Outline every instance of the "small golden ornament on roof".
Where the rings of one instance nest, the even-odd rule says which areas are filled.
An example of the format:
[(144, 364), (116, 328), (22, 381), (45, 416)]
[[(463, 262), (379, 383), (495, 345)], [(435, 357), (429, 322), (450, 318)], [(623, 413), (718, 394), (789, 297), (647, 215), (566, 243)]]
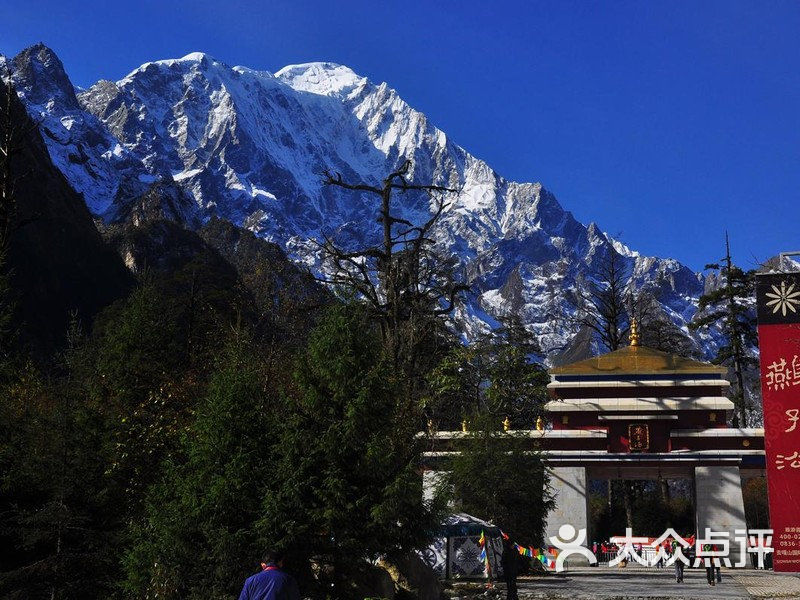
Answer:
[(539, 431), (543, 431), (544, 429), (544, 421), (541, 415), (537, 417), (536, 424), (536, 430)]
[(640, 339), (638, 331), (638, 326), (635, 318), (631, 319), (629, 338), (629, 344), (631, 347), (635, 347), (639, 346)]
[(468, 430), (467, 423), (466, 419), (463, 419), (461, 424), (462, 432), (465, 432), (465, 434)]
[(511, 423), (509, 418), (507, 415), (502, 423), (504, 432), (505, 431), (506, 432), (510, 430)]

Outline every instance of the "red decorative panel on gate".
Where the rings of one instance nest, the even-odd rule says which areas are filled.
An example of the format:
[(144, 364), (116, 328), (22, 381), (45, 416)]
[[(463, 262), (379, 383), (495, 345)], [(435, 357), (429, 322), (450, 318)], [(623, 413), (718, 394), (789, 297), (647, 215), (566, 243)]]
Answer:
[(761, 384), (764, 414), (766, 465), (771, 525), (773, 529), (774, 571), (800, 571), (800, 424), (800, 307), (800, 273), (762, 275), (757, 276), (757, 302), (761, 373)]

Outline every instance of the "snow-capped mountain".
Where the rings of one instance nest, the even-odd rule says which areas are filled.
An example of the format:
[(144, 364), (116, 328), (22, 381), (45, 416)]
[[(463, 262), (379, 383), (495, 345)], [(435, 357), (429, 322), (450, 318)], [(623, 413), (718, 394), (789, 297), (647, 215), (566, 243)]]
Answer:
[[(197, 52), (178, 59), (146, 63), (117, 82), (101, 80), (88, 89), (76, 92), (55, 53), (39, 44), (4, 63), (29, 113), (41, 121), (44, 137), (53, 160), (95, 215), (107, 221), (129, 218), (129, 205), (155, 184), (172, 189), (171, 216), (190, 225), (217, 215), (281, 245), (296, 259), (315, 265), (308, 241), (329, 234), (358, 244), (376, 232), (374, 199), (321, 185), (324, 170), (340, 172), (345, 180), (376, 183), (405, 159), (413, 161), (413, 181), (440, 184), (459, 189), (436, 231), (437, 240), (457, 256), (475, 290), (455, 318), (467, 337), (495, 325), (497, 315), (518, 313), (550, 353), (566, 346), (576, 333), (576, 326), (552, 321), (552, 315), (574, 312), (576, 280), (591, 273), (610, 251), (619, 252), (636, 285), (653, 291), (668, 319), (685, 332), (703, 289), (703, 278), (674, 260), (640, 256), (604, 233), (596, 224), (581, 225), (541, 184), (510, 182), (448, 138), (385, 83), (375, 84), (342, 65), (319, 63), (288, 66), (275, 73), (230, 66)], [(405, 218), (420, 220), (430, 209), (428, 197), (410, 194), (399, 196)], [(697, 348), (708, 353), (714, 340), (695, 338)]]

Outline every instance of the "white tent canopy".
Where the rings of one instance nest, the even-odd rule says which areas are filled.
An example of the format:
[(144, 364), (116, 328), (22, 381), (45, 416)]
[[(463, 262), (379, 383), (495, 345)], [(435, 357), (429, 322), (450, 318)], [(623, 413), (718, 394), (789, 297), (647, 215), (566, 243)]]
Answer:
[(502, 538), (500, 529), (491, 523), (465, 513), (457, 513), (448, 516), (442, 524), (431, 545), (421, 553), (424, 561), (443, 579), (486, 579), (489, 575), (485, 564), (480, 558), (481, 548), (479, 540), (482, 532), (485, 537), (488, 557), (492, 576), (497, 578), (501, 573)]

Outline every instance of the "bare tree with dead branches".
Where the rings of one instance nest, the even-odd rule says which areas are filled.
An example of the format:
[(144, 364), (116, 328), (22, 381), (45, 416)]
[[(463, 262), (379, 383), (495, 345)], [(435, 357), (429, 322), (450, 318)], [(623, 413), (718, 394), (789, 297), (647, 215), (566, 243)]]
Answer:
[[(406, 159), (400, 167), (386, 176), (380, 186), (345, 182), (339, 173), (324, 172), (324, 184), (378, 197), (377, 223), (381, 226), (381, 234), (375, 244), (355, 249), (344, 248), (328, 236), (321, 244), (326, 283), (345, 288), (364, 300), (372, 317), (379, 323), (384, 342), (395, 363), (412, 369), (418, 366), (419, 350), (429, 336), (432, 328), (453, 310), (460, 294), (468, 289), (458, 271), (456, 258), (442, 253), (433, 239), (433, 229), (449, 205), (448, 198), (458, 190), (444, 186), (413, 183), (408, 180), (412, 162)], [(399, 216), (394, 202), (397, 193), (422, 192), (428, 195), (432, 205), (431, 216), (424, 222), (417, 225)]]
[(680, 332), (664, 313), (654, 296), (644, 288), (637, 289), (630, 277), (622, 256), (613, 249), (609, 249), (608, 253), (599, 261), (591, 280), (583, 276), (576, 287), (577, 311), (571, 322), (575, 325), (587, 328), (610, 352), (627, 346), (631, 320), (635, 319), (639, 327), (642, 344), (657, 350), (689, 355), (692, 351), (691, 340)]
[(607, 255), (600, 261), (593, 276), (593, 282), (583, 276), (576, 286), (578, 311), (573, 320), (577, 324), (591, 330), (609, 351), (617, 350), (625, 345), (628, 332), (632, 295), (628, 285), (628, 278), (622, 258), (613, 248), (609, 248)]

